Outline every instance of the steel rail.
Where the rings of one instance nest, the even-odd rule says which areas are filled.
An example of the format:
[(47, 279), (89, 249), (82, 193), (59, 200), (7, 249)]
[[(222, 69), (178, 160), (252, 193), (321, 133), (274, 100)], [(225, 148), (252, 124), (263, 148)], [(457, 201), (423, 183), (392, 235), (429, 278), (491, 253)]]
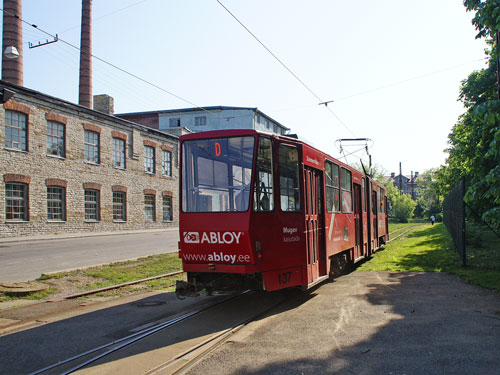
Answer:
[[(178, 375), (183, 373), (192, 367), (225, 342), (233, 335), (252, 322), (259, 318), (286, 302), (290, 301), (292, 299), (284, 297), (284, 299), (268, 307), (262, 311), (260, 311), (224, 330), (208, 338), (202, 342), (179, 354), (162, 364), (146, 372), (145, 375), (153, 375), (161, 373), (177, 361), (182, 359), (189, 354), (201, 349), (202, 350), (199, 354), (188, 360), (178, 368), (169, 373), (172, 375)], [(205, 349), (204, 346), (208, 346)]]
[(84, 352), (68, 358), (31, 373), (28, 375), (37, 375), (58, 367), (99, 351), (115, 345), (118, 345), (62, 373), (63, 375), (69, 374), (82, 368), (95, 361), (121, 349), (155, 333), (178, 323), (200, 313), (211, 309), (218, 305), (226, 302), (249, 292), (248, 290), (238, 294), (227, 298), (223, 300), (202, 308), (196, 309), (187, 313), (151, 327), (146, 328), (127, 336), (88, 350)]
[(390, 232), (390, 234), (395, 234), (405, 230), (405, 228), (403, 227), (401, 228), (399, 228)]
[(409, 232), (413, 230), (417, 227), (421, 225), (415, 225), (411, 227), (402, 233), (397, 236), (393, 238), (392, 238), (388, 241), (386, 242), (388, 243), (395, 240), (400, 237)]
[(22, 308), (45, 303), (52, 302), (57, 302), (80, 297), (99, 293), (105, 291), (116, 289), (127, 286), (149, 281), (166, 277), (173, 276), (184, 273), (184, 271), (180, 270), (170, 273), (164, 274), (142, 279), (124, 283), (112, 285), (110, 286), (83, 292), (73, 294), (54, 298), (47, 299), (26, 304), (17, 306), (10, 307), (5, 309), (1, 309), (0, 312), (16, 309)]
[(86, 295), (95, 294), (106, 291), (121, 288), (127, 286), (149, 281), (157, 279), (166, 277), (173, 276), (184, 273), (185, 272), (181, 270), (170, 273), (160, 275), (142, 279), (124, 283), (118, 284), (89, 291), (87, 291), (61, 297), (46, 300), (46, 302), (53, 302), (81, 297)]

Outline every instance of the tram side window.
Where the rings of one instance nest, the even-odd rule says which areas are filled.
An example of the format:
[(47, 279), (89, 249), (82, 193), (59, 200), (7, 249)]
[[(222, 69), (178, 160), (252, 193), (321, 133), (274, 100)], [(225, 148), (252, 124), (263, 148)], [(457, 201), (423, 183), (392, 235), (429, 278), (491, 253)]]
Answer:
[(351, 172), (344, 168), (341, 168), (341, 180), (342, 202), (342, 213), (352, 213), (352, 176)]
[(385, 213), (384, 196), (384, 192), (382, 188), (379, 188), (379, 213)]
[(340, 212), (340, 203), (339, 194), (340, 190), (339, 181), (339, 166), (329, 161), (325, 161), (325, 172), (326, 196), (327, 212)]
[(271, 211), (274, 209), (273, 175), (272, 143), (269, 137), (260, 137), (258, 145), (256, 164), (256, 171), (254, 191), (253, 210), (262, 212)]
[(279, 169), (280, 191), (280, 206), (282, 211), (292, 212), (301, 210), (300, 199), (299, 170), (299, 157), (297, 148), (284, 145), (280, 145), (279, 150)]

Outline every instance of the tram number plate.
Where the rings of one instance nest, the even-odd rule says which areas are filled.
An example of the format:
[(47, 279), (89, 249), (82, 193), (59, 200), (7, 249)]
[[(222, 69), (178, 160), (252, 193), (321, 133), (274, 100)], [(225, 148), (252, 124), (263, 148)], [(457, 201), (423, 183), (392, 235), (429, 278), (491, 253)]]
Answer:
[(280, 285), (288, 284), (291, 280), (292, 272), (290, 271), (288, 272), (278, 273), (278, 280)]

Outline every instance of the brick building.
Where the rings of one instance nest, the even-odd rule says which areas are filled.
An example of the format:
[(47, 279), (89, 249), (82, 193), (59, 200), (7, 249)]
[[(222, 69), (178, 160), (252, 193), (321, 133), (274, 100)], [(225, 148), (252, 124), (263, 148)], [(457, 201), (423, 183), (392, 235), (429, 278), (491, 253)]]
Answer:
[(178, 225), (178, 137), (56, 98), (4, 81), (0, 81), (0, 203), (0, 237), (68, 232), (105, 231), (170, 227)]
[(410, 195), (413, 200), (418, 200), (418, 182), (419, 172), (415, 172), (415, 174), (412, 172), (410, 176), (407, 176), (400, 174), (396, 176), (394, 172), (392, 172), (389, 178), (393, 185), (399, 189), (402, 193)]

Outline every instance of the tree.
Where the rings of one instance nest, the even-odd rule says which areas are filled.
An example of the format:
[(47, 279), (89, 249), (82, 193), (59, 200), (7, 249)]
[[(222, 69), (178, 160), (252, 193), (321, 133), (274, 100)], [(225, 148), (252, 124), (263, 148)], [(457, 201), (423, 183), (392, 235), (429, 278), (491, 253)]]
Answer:
[(418, 178), (418, 184), (417, 193), (419, 197), (417, 204), (422, 210), (422, 214), (427, 217), (434, 215), (440, 214), (442, 210), (442, 197), (440, 193), (440, 187), (436, 179), (437, 169), (430, 169), (420, 174)]
[[(366, 172), (370, 172), (370, 174), (375, 181), (382, 183), (386, 183), (385, 178), (388, 172), (387, 171), (384, 167), (377, 163), (373, 164), (370, 171), (368, 171), (368, 166), (366, 165), (365, 164)], [(348, 164), (352, 167), (363, 173), (365, 173), (365, 172), (361, 163), (362, 162), (355, 162)]]
[(436, 173), (437, 184), (441, 192), (448, 193), (460, 179), (465, 177), (467, 188), (465, 200), (469, 208), (475, 212), (484, 221), (495, 227), (500, 228), (500, 102), (497, 98), (496, 74), (499, 48), (494, 43), (495, 34), (500, 31), (500, 0), (464, 0), (466, 10), (476, 12), (472, 22), (478, 31), (476, 38), (485, 38), (491, 49), (486, 52), (489, 59), (487, 68), (472, 73), (462, 82), (459, 99), (463, 103), (467, 110), (459, 119), (449, 135), (449, 141), (447, 166), (440, 168)]
[(414, 210), (416, 206), (416, 202), (411, 199), (410, 195), (404, 194), (400, 194), (399, 190), (390, 182), (386, 187), (387, 191), (387, 195), (389, 203), (392, 208), (392, 216), (402, 222), (408, 222), (408, 219), (412, 217)]

